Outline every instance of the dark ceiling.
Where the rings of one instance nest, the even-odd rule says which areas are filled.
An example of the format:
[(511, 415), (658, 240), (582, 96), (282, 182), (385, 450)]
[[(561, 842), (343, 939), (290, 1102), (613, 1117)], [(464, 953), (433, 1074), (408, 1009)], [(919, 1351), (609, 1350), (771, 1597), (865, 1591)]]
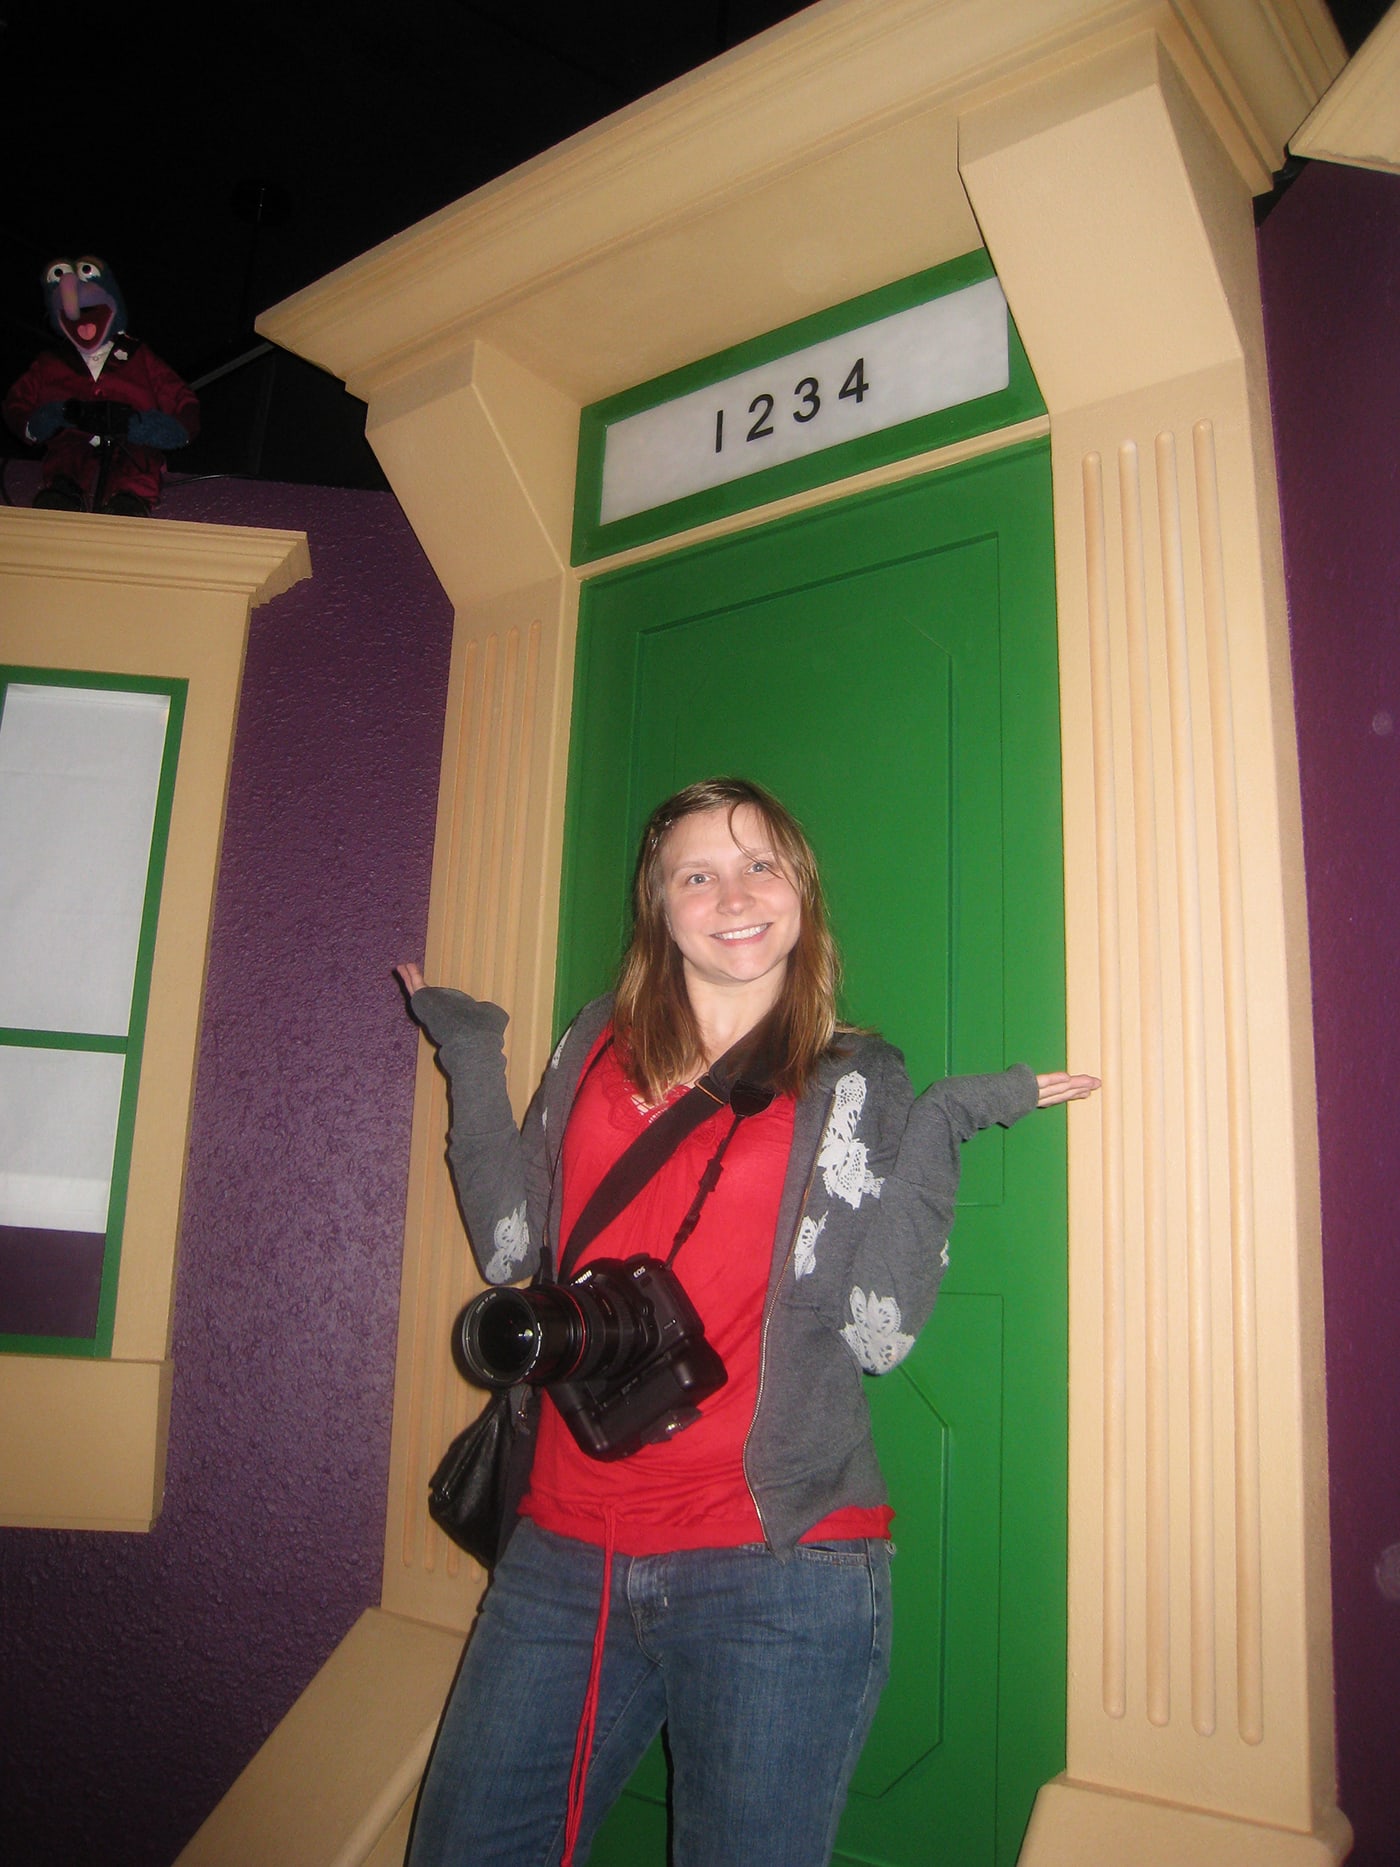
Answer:
[[(195, 383), (249, 351), (257, 311), (632, 100), (802, 9), (783, 0), (425, 0), (393, 12), (379, 0), (258, 0), (217, 8), (157, 0), (123, 9), (37, 0), (0, 0), (0, 62), (5, 67), (11, 183), (0, 219), (0, 384), (13, 381), (47, 339), (36, 281), (48, 258), (96, 251), (117, 268), (133, 328)], [(381, 483), (361, 436), (363, 409), (305, 365), (266, 355), (203, 386), (206, 436), (172, 466), (364, 485)], [(1332, 11), (1353, 50), (1385, 8), (1386, 0), (1333, 0)]]

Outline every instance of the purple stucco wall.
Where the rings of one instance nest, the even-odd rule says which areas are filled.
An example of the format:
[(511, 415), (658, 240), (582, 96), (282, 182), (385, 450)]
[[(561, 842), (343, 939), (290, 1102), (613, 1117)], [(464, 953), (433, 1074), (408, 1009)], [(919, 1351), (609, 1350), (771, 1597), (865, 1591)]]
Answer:
[(165, 1507), (150, 1535), (0, 1532), (0, 1854), (22, 1867), (166, 1867), (364, 1608), (378, 1601), (400, 1255), (416, 1040), (389, 966), (423, 950), (450, 632), (450, 607), (392, 495), (227, 481), (173, 484), (161, 517), (306, 531), (314, 578), (253, 612), (210, 956), (175, 1308), (175, 1381)]
[(1357, 1832), (1354, 1867), (1394, 1867), (1400, 1855), (1400, 1601), (1382, 1594), (1376, 1564), (1400, 1539), (1400, 1011), (1400, 360), (1400, 178), (1317, 163), (1305, 170), (1262, 226), (1259, 240), (1278, 456), (1301, 766), (1319, 1098), (1329, 1426), (1339, 1797)]

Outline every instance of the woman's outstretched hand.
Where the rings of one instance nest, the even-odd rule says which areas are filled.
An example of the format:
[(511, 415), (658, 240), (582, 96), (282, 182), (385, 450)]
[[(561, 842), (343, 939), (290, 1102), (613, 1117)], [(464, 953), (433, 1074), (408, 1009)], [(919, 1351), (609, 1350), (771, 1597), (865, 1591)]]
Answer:
[[(1044, 1108), (1088, 1097), (1101, 1087), (1100, 1079), (1090, 1075), (1078, 1075), (1065, 1072), (1051, 1072), (1037, 1075), (1038, 1094), (1037, 1107)], [(421, 967), (417, 962), (406, 961), (395, 964), (394, 971), (410, 997), (427, 984)]]
[(1089, 1096), (1100, 1088), (1101, 1080), (1091, 1075), (1075, 1075), (1064, 1072), (1037, 1074), (1038, 1092), (1037, 1107), (1044, 1108)]

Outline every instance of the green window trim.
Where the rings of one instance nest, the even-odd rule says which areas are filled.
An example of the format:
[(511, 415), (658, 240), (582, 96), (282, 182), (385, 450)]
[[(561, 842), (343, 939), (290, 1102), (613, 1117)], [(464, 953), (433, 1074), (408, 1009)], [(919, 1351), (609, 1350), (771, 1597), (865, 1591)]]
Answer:
[(996, 276), (988, 253), (980, 248), (931, 269), (861, 295), (585, 407), (580, 416), (572, 561), (576, 566), (680, 533), (777, 500), (1046, 414), (1046, 407), (1008, 310), (1009, 382), (1005, 389), (842, 442), (605, 524), (601, 518), (604, 451), (610, 425), (809, 346)]
[(0, 1353), (102, 1359), (111, 1356), (135, 1121), (157, 928), (188, 683), (184, 678), (161, 678), (121, 673), (0, 665), (0, 720), (10, 687), (18, 685), (165, 696), (168, 706), (136, 952), (129, 1019), (126, 1036), (0, 1026), (0, 1046), (123, 1055), (126, 1059), (119, 1100), (96, 1322), (92, 1336), (0, 1333)]

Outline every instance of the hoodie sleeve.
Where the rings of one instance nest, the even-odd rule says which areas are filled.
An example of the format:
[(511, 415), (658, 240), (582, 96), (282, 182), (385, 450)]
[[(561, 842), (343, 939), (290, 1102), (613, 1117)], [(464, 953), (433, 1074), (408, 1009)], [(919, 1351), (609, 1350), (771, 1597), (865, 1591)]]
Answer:
[[(899, 1053), (886, 1049), (876, 1081), (864, 1086), (872, 1117), (869, 1142), (860, 1141), (862, 1107), (843, 1119), (840, 1084), (818, 1158), (818, 1170), (838, 1199), (870, 1198), (870, 1217), (860, 1229), (841, 1335), (860, 1366), (869, 1373), (886, 1373), (905, 1357), (930, 1315), (947, 1265), (964, 1142), (993, 1123), (1008, 1127), (1037, 1105), (1035, 1073), (1022, 1064), (998, 1074), (945, 1079), (913, 1098)], [(847, 1109), (861, 1092), (852, 1089), (847, 1096)]]
[(410, 998), (411, 1013), (437, 1047), (439, 1063), (449, 1083), (450, 1117), (447, 1157), (471, 1245), (483, 1277), (490, 1283), (507, 1283), (533, 1274), (539, 1262), (539, 1217), (532, 1228), (530, 1191), (540, 1176), (530, 1170), (529, 1137), (541, 1127), (540, 1097), (532, 1105), (524, 1137), (517, 1127), (507, 1093), (503, 1035), (509, 1019), (503, 1009), (450, 988), (425, 986)]

